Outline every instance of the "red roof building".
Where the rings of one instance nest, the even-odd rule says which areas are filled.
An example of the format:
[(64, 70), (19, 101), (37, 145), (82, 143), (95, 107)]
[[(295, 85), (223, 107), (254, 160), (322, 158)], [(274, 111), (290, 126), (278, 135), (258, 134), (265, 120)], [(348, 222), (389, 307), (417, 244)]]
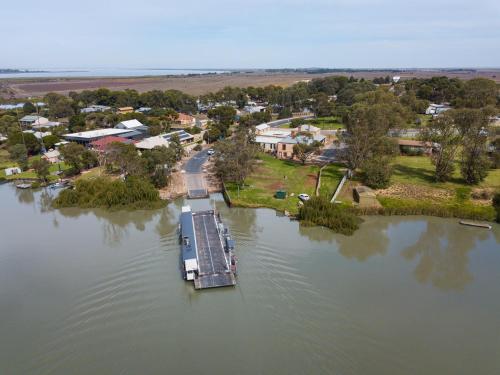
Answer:
[(91, 147), (97, 151), (100, 152), (106, 151), (107, 147), (112, 143), (119, 142), (117, 143), (132, 144), (135, 142), (133, 140), (122, 137), (116, 136), (108, 136), (94, 141), (90, 143)]

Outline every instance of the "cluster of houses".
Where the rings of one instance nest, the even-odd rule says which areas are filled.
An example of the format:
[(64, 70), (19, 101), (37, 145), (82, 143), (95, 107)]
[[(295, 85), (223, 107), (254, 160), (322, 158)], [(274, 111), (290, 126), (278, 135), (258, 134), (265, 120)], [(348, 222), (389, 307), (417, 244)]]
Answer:
[(65, 134), (63, 137), (67, 142), (75, 142), (98, 151), (104, 151), (110, 143), (117, 142), (127, 144), (133, 144), (138, 150), (149, 150), (159, 146), (169, 146), (173, 136), (176, 135), (182, 144), (188, 144), (202, 140), (201, 134), (192, 135), (182, 129), (154, 136), (149, 136), (149, 128), (136, 119), (119, 122), (114, 128), (99, 129), (74, 133)]
[(326, 143), (326, 137), (321, 134), (321, 129), (317, 127), (307, 124), (303, 124), (296, 128), (274, 128), (265, 123), (256, 126), (256, 133), (255, 142), (260, 145), (264, 151), (272, 154), (281, 159), (292, 159), (294, 154), (293, 151), (293, 146), (299, 143), (311, 144), (314, 142), (318, 142), (323, 145)]

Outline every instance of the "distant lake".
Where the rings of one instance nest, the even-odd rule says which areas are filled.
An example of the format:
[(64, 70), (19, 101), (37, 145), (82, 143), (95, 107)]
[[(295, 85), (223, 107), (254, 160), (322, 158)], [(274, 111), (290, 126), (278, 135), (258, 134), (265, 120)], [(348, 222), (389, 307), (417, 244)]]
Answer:
[(33, 69), (33, 72), (7, 73), (0, 73), (0, 79), (5, 78), (34, 78), (38, 77), (42, 78), (67, 77), (129, 77), (152, 76), (181, 75), (196, 74), (221, 73), (229, 72), (226, 70), (219, 70), (215, 69), (211, 70), (195, 69), (142, 69), (120, 68), (108, 68), (72, 69), (66, 68), (68, 69)]

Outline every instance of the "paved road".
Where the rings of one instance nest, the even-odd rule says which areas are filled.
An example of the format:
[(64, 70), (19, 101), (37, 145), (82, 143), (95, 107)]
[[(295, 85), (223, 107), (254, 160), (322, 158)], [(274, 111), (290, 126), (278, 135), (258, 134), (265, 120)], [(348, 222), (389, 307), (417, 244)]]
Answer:
[(184, 163), (183, 170), (185, 171), (184, 176), (189, 196), (195, 197), (196, 196), (201, 197), (206, 195), (207, 184), (206, 184), (202, 167), (204, 163), (205, 163), (209, 156), (206, 149), (195, 154)]
[(315, 161), (319, 162), (320, 163), (329, 163), (336, 162), (340, 161), (340, 158), (342, 153), (345, 149), (345, 144), (341, 143), (342, 144), (337, 144), (333, 143), (328, 145), (322, 149), (321, 154), (316, 157), (315, 156)]

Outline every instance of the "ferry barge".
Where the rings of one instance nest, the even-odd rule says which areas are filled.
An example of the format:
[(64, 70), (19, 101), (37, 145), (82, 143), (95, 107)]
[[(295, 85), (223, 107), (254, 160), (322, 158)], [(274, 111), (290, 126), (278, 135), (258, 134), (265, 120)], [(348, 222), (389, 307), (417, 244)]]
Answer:
[(231, 237), (227, 227), (221, 222), (220, 217), (214, 210), (210, 210), (193, 212), (190, 206), (184, 206), (181, 211), (180, 222), (180, 234), (182, 269), (185, 280), (193, 281), (195, 289), (204, 289), (236, 285), (237, 262), (234, 253), (234, 241)]

